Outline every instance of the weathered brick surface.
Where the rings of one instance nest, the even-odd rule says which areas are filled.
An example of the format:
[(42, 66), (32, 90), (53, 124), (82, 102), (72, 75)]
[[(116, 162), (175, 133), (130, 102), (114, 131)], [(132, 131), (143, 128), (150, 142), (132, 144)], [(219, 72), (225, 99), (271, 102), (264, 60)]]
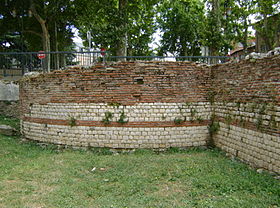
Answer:
[(219, 147), (230, 154), (239, 158), (253, 166), (270, 170), (275, 172), (280, 173), (280, 84), (280, 56), (254, 60), (245, 60), (238, 63), (232, 64), (217, 65), (212, 68), (211, 93), (215, 102), (212, 106), (212, 111), (220, 122), (221, 127), (214, 138), (216, 146)]
[[(23, 132), (26, 138), (42, 141), (77, 146), (85, 146), (123, 148), (145, 147), (150, 148), (164, 148), (172, 146), (196, 146), (205, 145), (208, 138), (207, 129), (208, 121), (211, 115), (210, 104), (207, 100), (207, 84), (209, 80), (210, 68), (204, 68), (194, 63), (188, 62), (126, 62), (106, 66), (98, 65), (88, 69), (70, 69), (63, 71), (57, 71), (32, 78), (27, 78), (21, 82), (20, 92), (22, 127)], [(109, 122), (105, 124), (104, 120), (108, 111), (113, 115)], [(120, 122), (122, 115), (126, 116), (123, 120), (128, 122)], [(93, 127), (100, 130), (91, 132)], [(63, 128), (63, 135), (59, 129)]]
[(72, 69), (61, 71), (57, 71), (47, 74), (43, 74), (38, 77), (30, 78), (26, 79), (20, 83), (20, 97), (22, 114), (28, 113), (30, 106), (34, 104), (59, 103), (120, 103), (123, 105), (133, 105), (137, 103), (141, 103), (196, 102), (206, 102), (206, 91), (205, 86), (207, 83), (207, 78), (209, 73), (209, 69), (204, 68), (193, 63), (187, 62), (125, 62), (107, 66), (99, 65), (89, 69)]
[(272, 57), (262, 59), (258, 59), (244, 60), (237, 63), (229, 63), (221, 65), (217, 65), (212, 67), (212, 88), (216, 95), (214, 100), (217, 102), (234, 102), (245, 103), (249, 102), (264, 103), (274, 103), (279, 106), (280, 100), (280, 87), (279, 83), (280, 71), (280, 55)]

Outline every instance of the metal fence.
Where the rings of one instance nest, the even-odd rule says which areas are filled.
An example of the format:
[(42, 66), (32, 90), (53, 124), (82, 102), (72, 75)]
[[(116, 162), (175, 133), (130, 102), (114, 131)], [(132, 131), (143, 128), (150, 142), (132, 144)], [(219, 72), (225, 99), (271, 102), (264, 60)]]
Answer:
[(106, 52), (102, 51), (98, 51), (76, 52), (77, 51), (66, 52), (61, 52), (0, 52), (0, 75), (5, 76), (21, 76), (26, 73), (35, 71), (40, 72), (46, 71), (45, 72), (59, 69), (63, 69), (69, 66), (89, 66), (93, 65), (97, 62), (105, 62)]
[(86, 67), (91, 66), (99, 62), (108, 63), (106, 62), (125, 61), (133, 61), (137, 60), (154, 61), (191, 61), (208, 64), (225, 63), (229, 58), (225, 56), (110, 56), (109, 52), (103, 51), (82, 51), (80, 52), (72, 51), (70, 52), (5, 52), (0, 52), (0, 75), (5, 76), (21, 76), (26, 73), (35, 71), (40, 72), (44, 72), (61, 69), (64, 69), (70, 66), (75, 66)]
[(133, 61), (137, 60), (154, 61), (190, 61), (200, 63), (209, 64), (209, 65), (213, 64), (224, 63), (228, 61), (229, 61), (229, 57), (225, 56), (107, 56), (106, 58), (107, 62), (114, 61)]

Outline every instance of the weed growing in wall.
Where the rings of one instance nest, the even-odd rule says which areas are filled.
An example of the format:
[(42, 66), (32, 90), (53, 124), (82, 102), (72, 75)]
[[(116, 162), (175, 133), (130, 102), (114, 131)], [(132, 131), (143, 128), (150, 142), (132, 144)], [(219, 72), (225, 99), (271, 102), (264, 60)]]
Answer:
[(192, 108), (191, 109), (190, 111), (191, 115), (191, 121), (194, 121), (195, 119), (195, 115), (197, 114), (197, 110)]
[(103, 123), (106, 124), (110, 124), (111, 121), (113, 117), (113, 113), (109, 111), (107, 111), (106, 113), (105, 111), (105, 116), (102, 120)]
[(260, 115), (257, 117), (256, 124), (256, 128), (259, 130), (263, 129), (262, 128), (263, 120), (262, 115)]
[(271, 126), (273, 128), (277, 128), (277, 122), (275, 118), (275, 115), (271, 115), (270, 118), (269, 122), (269, 126)]
[(213, 147), (215, 147), (214, 140), (214, 135), (219, 131), (220, 127), (220, 125), (218, 121), (216, 121), (216, 117), (215, 112), (211, 115), (210, 122), (207, 128), (208, 128), (209, 136), (208, 146)]
[(109, 103), (106, 105), (119, 108), (121, 105), (122, 104), (115, 102), (111, 102), (113, 103)]
[(183, 123), (185, 120), (185, 119), (180, 118), (176, 117), (174, 120), (174, 123), (178, 125), (179, 124)]
[(203, 121), (202, 117), (200, 116), (199, 116), (195, 119), (200, 123), (204, 122)]
[(78, 125), (76, 124), (76, 120), (72, 115), (69, 119), (69, 120), (68, 124), (72, 127)]
[(120, 117), (117, 122), (123, 124), (128, 122), (129, 121), (124, 119), (126, 119), (126, 116), (123, 110), (120, 115)]
[(214, 104), (215, 100), (216, 92), (215, 92), (212, 90), (208, 92), (207, 95), (207, 100), (209, 101), (211, 105)]
[(240, 122), (239, 120), (240, 125), (244, 128), (246, 123), (243, 116), (241, 114), (240, 118)]
[(232, 121), (233, 121), (233, 119), (230, 113), (227, 113), (226, 117), (225, 118), (226, 123), (228, 126), (228, 130), (230, 130), (230, 126)]

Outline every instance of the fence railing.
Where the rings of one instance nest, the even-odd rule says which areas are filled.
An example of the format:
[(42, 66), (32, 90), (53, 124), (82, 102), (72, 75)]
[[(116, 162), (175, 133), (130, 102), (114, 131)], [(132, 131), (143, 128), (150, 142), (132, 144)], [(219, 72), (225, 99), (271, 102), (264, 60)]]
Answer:
[(106, 59), (108, 62), (113, 61), (129, 61), (138, 60), (157, 61), (189, 61), (208, 64), (213, 64), (224, 63), (228, 61), (230, 57), (226, 56), (107, 56)]
[(60, 69), (64, 69), (70, 66), (77, 66), (86, 67), (91, 66), (99, 62), (107, 63), (105, 62), (126, 61), (142, 60), (153, 61), (191, 61), (208, 64), (225, 63), (229, 58), (225, 56), (110, 56), (108, 52), (104, 51), (78, 51), (80, 52), (72, 51), (68, 52), (62, 51), (64, 52), (0, 52), (0, 75), (5, 76), (21, 76), (26, 73), (35, 71), (40, 72), (46, 72)]

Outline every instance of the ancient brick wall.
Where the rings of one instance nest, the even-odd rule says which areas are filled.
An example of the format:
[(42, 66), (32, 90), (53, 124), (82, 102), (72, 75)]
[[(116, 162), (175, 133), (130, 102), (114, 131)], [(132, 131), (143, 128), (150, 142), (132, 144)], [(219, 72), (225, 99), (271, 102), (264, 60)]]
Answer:
[(264, 168), (276, 172), (280, 173), (280, 80), (280, 56), (269, 57), (271, 58), (245, 60), (238, 63), (219, 65), (212, 67), (212, 86), (211, 91), (212, 101), (216, 101), (212, 105), (212, 112), (216, 120), (220, 122), (220, 128), (214, 137), (214, 141), (216, 146), (231, 154), (256, 167)]
[(22, 131), (26, 138), (47, 142), (77, 146), (109, 147), (118, 148), (165, 148), (173, 146), (184, 147), (206, 145), (208, 137), (207, 125), (210, 117), (210, 105), (207, 101), (207, 91), (210, 73), (209, 68), (204, 68), (194, 63), (186, 62), (126, 62), (106, 66), (98, 65), (88, 69), (75, 68), (63, 71), (57, 71), (47, 74), (27, 78), (21, 81), (20, 94), (22, 122)]
[[(20, 94), (22, 129), (24, 136), (29, 139), (66, 145), (119, 148), (157, 148), (203, 146), (213, 142), (218, 147), (232, 155), (239, 158), (253, 166), (263, 168), (280, 173), (280, 94), (280, 56), (274, 56), (269, 58), (245, 60), (238, 63), (230, 63), (207, 67), (188, 62), (126, 62), (107, 65), (98, 65), (88, 69), (73, 68), (63, 71), (56, 71), (51, 73), (23, 79), (20, 84)], [(220, 129), (213, 128), (212, 123), (219, 123)]]

